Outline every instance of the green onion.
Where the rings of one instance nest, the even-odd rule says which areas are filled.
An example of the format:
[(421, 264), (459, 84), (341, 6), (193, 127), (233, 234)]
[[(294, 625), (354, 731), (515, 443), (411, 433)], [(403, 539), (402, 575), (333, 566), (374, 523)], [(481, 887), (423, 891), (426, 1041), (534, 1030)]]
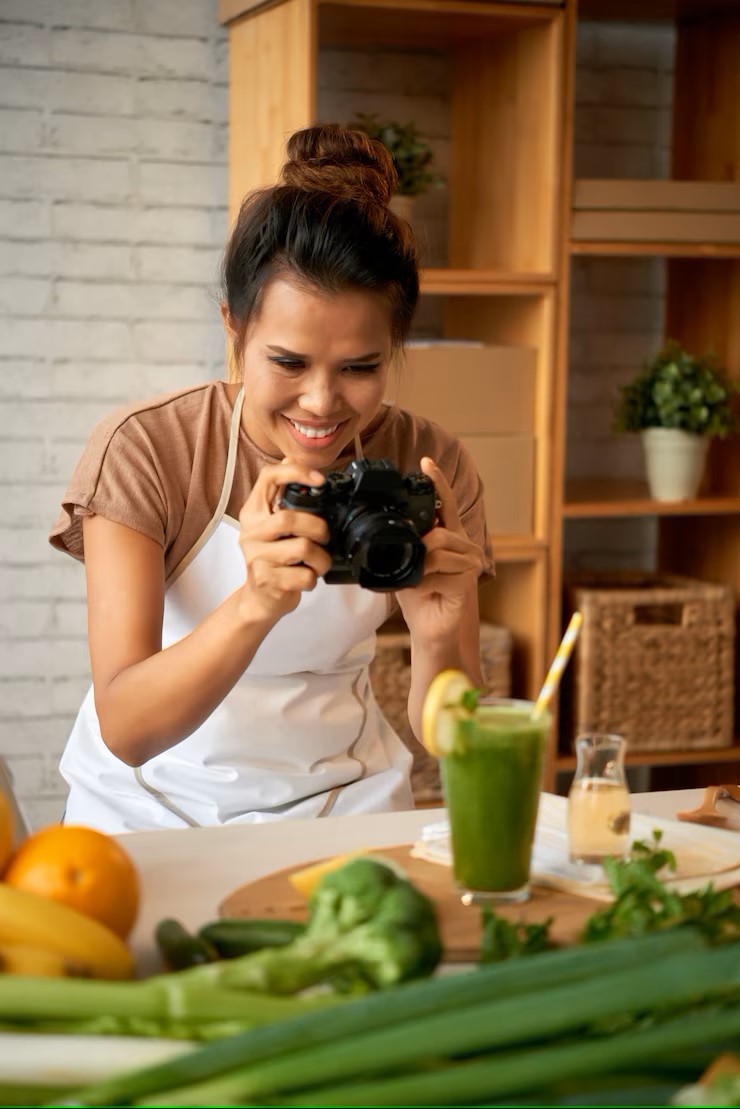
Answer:
[(676, 1007), (708, 997), (740, 996), (740, 960), (734, 946), (657, 960), (651, 965), (609, 972), (517, 996), (497, 998), (481, 1003), (459, 1007), (452, 1017), (446, 1010), (404, 1022), (401, 1035), (397, 1025), (347, 1037), (337, 1042), (306, 1048), (273, 1060), (250, 1065), (222, 1077), (162, 1094), (138, 1104), (192, 1106), (257, 1100), (365, 1074), (390, 1071), (462, 1054), (478, 1053), (574, 1033), (614, 1017), (671, 1006)]
[[(507, 1054), (495, 1053), (467, 1062), (450, 1063), (381, 1080), (315, 1088), (295, 1098), (281, 1098), (276, 1104), (286, 1107), (327, 1107), (423, 1105), (461, 1105), (476, 1099), (493, 1099), (546, 1087), (552, 1083), (590, 1074), (608, 1075), (611, 1071), (656, 1059), (664, 1052), (671, 1052), (703, 1042), (723, 1041), (727, 1036), (740, 1033), (740, 1008), (712, 1010), (619, 1034), (573, 1040)], [(359, 1060), (358, 1071), (363, 1069)]]

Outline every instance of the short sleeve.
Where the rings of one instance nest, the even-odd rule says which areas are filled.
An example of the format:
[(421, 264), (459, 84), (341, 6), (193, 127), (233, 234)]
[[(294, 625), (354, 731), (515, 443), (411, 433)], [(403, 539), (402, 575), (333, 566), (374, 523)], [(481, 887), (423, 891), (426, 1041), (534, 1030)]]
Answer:
[(479, 546), (483, 554), (482, 576), (495, 576), (495, 561), (485, 515), (483, 483), (471, 455), (459, 441), (452, 439), (453, 448), (448, 459), (444, 450), (438, 463), (447, 478), (455, 495), (461, 522), (469, 538)]
[(49, 535), (52, 546), (84, 561), (82, 522), (84, 516), (99, 515), (148, 536), (165, 548), (168, 514), (168, 494), (165, 460), (161, 459), (145, 429), (132, 417), (120, 424), (109, 417), (96, 427), (79, 460), (62, 502), (60, 514)]

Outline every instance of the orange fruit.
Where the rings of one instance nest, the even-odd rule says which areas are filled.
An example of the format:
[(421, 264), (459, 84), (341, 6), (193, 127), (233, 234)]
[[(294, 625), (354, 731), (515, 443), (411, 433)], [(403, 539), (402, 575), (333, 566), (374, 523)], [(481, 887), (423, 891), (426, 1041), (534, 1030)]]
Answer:
[(136, 918), (139, 902), (139, 876), (131, 858), (115, 839), (92, 828), (74, 825), (52, 825), (35, 832), (22, 842), (10, 861), (3, 878), (7, 884), (67, 905), (105, 925), (124, 940), (128, 937)]
[(0, 793), (0, 875), (2, 875), (4, 869), (11, 856), (14, 842), (14, 827), (13, 816), (8, 799), (3, 793)]

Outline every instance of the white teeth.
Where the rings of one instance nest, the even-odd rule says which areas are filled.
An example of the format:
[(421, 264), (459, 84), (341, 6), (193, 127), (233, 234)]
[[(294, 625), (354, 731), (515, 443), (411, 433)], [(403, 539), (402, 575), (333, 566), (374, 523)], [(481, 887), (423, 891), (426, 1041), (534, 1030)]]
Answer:
[(326, 437), (332, 434), (339, 425), (337, 424), (324, 428), (308, 427), (300, 424), (294, 420), (290, 420), (293, 426), (302, 434), (307, 437), (316, 439)]

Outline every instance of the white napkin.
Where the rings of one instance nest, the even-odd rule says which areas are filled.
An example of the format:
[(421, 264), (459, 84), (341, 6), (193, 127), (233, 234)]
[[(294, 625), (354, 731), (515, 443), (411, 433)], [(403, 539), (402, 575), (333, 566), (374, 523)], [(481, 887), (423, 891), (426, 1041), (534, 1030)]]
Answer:
[[(724, 830), (632, 813), (630, 840), (652, 841), (653, 829), (662, 831), (661, 846), (675, 853), (677, 871), (662, 873), (661, 878), (672, 888), (684, 893), (706, 886), (710, 880), (716, 889), (740, 883), (740, 837)], [(589, 897), (609, 901), (612, 897), (602, 866), (570, 862), (568, 851), (567, 824), (567, 798), (543, 792), (540, 799), (531, 869), (532, 882)], [(419, 840), (412, 848), (412, 855), (447, 866), (452, 865), (448, 821), (444, 820), (424, 826)]]

